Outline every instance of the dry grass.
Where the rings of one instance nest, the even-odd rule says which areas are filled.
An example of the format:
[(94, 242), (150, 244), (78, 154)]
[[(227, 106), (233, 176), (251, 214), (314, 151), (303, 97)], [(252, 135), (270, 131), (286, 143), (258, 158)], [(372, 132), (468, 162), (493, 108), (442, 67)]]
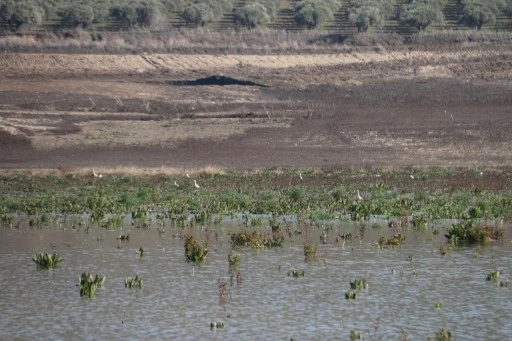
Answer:
[(93, 170), (96, 174), (122, 176), (124, 175), (131, 176), (153, 176), (157, 175), (178, 176), (184, 176), (188, 174), (192, 177), (202, 174), (226, 174), (226, 169), (210, 165), (205, 167), (193, 168), (156, 167), (143, 167), (127, 166), (105, 167), (91, 168), (93, 167), (71, 168), (63, 165), (55, 169), (44, 168), (30, 169), (4, 169), (0, 170), (0, 174), (7, 175), (11, 175), (19, 173), (24, 173), (36, 177), (45, 176), (51, 174), (69, 174), (79, 176), (93, 176)]
[[(168, 31), (151, 32), (147, 31), (111, 32), (93, 33), (78, 30), (66, 35), (55, 33), (26, 33), (22, 35), (9, 35), (0, 37), (0, 49), (10, 51), (53, 52), (140, 53), (144, 52), (177, 53), (200, 53), (216, 51), (226, 53), (252, 53), (265, 54), (274, 52), (295, 53), (329, 51), (345, 52), (357, 48), (371, 47), (376, 48), (411, 46), (466, 44), (509, 44), (512, 40), (512, 32), (502, 31), (477, 31), (473, 30), (451, 31), (437, 31), (406, 36), (395, 34), (366, 33), (349, 36), (334, 32), (310, 31), (301, 31), (289, 32), (269, 29), (216, 32), (199, 29), (175, 29)], [(96, 39), (99, 34), (102, 40)]]

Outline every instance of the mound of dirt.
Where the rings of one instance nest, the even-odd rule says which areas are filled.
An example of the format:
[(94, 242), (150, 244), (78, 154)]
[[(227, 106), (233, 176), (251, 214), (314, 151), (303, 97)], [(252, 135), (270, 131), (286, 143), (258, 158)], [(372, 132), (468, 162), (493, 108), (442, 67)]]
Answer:
[(187, 80), (173, 81), (172, 84), (179, 86), (203, 86), (214, 85), (223, 86), (232, 85), (251, 86), (264, 87), (268, 87), (268, 86), (251, 81), (241, 80), (230, 77), (219, 75), (212, 76), (201, 78), (193, 80)]

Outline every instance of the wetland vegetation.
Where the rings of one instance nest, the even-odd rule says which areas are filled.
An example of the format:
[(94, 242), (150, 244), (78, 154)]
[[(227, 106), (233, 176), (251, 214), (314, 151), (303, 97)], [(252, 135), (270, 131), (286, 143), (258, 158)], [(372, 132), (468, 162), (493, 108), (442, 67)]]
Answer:
[[(24, 172), (0, 175), (0, 222), (5, 227), (14, 227), (13, 214), (29, 215), (31, 226), (43, 226), (74, 217), (73, 226), (84, 224), (86, 217), (88, 224), (106, 228), (114, 228), (121, 225), (125, 216), (130, 214), (132, 225), (144, 229), (155, 223), (162, 226), (169, 224), (185, 227), (220, 222), (227, 217), (242, 217), (246, 225), (262, 225), (262, 216), (270, 216), (268, 224), (273, 224), (273, 236), (263, 236), (253, 232), (232, 236), (232, 242), (236, 245), (250, 244), (257, 247), (261, 244), (267, 246), (280, 245), (282, 238), (276, 217), (295, 216), (298, 222), (308, 220), (315, 224), (335, 220), (367, 221), (372, 216), (386, 217), (393, 232), (393, 236), (399, 235), (400, 227), (409, 225), (409, 219), (416, 228), (427, 228), (430, 222), (437, 219), (455, 219), (463, 221), (452, 229), (448, 238), (452, 240), (478, 242), (488, 237), (494, 239), (499, 238), (499, 231), (492, 228), (472, 226), (480, 221), (496, 221), (512, 217), (511, 177), (510, 172), (450, 169), (420, 169), (396, 171), (390, 170), (344, 170), (327, 172), (306, 169), (299, 170), (264, 170), (254, 173), (235, 172), (194, 174), (201, 182), (201, 189), (195, 188), (193, 182), (184, 175), (132, 176), (108, 175), (101, 178), (71, 174), (51, 173), (41, 176), (32, 176)], [(400, 239), (383, 240), (383, 245), (402, 243)], [(359, 200), (355, 190), (362, 192), (365, 199)], [(180, 187), (173, 186), (174, 181), (181, 183)]]
[[(507, 286), (511, 269), (506, 260), (510, 254), (511, 174), (506, 170), (417, 169), (395, 170), (276, 170), (253, 172), (201, 173), (186, 175), (127, 176), (104, 173), (101, 178), (86, 175), (53, 173), (37, 176), (24, 173), (2, 174), (0, 204), (3, 240), (34, 238), (45, 240), (43, 236), (57, 232), (74, 238), (64, 247), (50, 243), (59, 253), (39, 253), (32, 259), (41, 267), (54, 267), (65, 255), (66, 264), (51, 272), (56, 278), (83, 265), (104, 276), (83, 272), (80, 278), (80, 296), (93, 297), (109, 275), (111, 284), (91, 304), (123, 301), (116, 288), (141, 289), (144, 276), (144, 290), (125, 291), (146, 314), (155, 309), (155, 317), (171, 313), (161, 306), (169, 296), (181, 302), (172, 309), (200, 316), (197, 326), (189, 330), (182, 324), (190, 318), (173, 315), (189, 335), (207, 336), (199, 323), (209, 332), (236, 333), (254, 323), (260, 328), (272, 328), (265, 307), (278, 311), (286, 305), (293, 312), (309, 311), (302, 301), (323, 303), (325, 310), (306, 314), (326, 336), (339, 335), (340, 327), (328, 323), (329, 316), (344, 316), (343, 329), (352, 328), (351, 339), (406, 336), (404, 329), (414, 337), (436, 334), (434, 339), (450, 339), (452, 333), (460, 334), (457, 323), (443, 311), (465, 312), (455, 293), (464, 285), (478, 303), (489, 287), (483, 277), (498, 287), (489, 302), (478, 304), (490, 308), (510, 295)], [(375, 303), (400, 311), (408, 308), (401, 305), (405, 301), (415, 309), (391, 322), (367, 319), (374, 313)], [(428, 334), (410, 325), (409, 317), (417, 312), (430, 317)], [(138, 323), (125, 312), (133, 308), (127, 307), (120, 319), (123, 325)], [(417, 298), (414, 290), (426, 291), (431, 283), (440, 289)], [(512, 306), (506, 304), (499, 308), (506, 319), (512, 312)], [(439, 329), (439, 318), (450, 321), (447, 328)], [(287, 336), (313, 335), (296, 329)], [(150, 310), (142, 300), (146, 294), (153, 303)], [(289, 311), (271, 313), (282, 326), (279, 316)], [(207, 299), (209, 307), (191, 305)], [(495, 335), (505, 335), (509, 330), (505, 327)], [(292, 325), (302, 325), (303, 321), (292, 321)], [(8, 262), (19, 262), (8, 255)], [(192, 178), (202, 185), (197, 189)], [(217, 302), (220, 310), (212, 312)], [(135, 272), (137, 277), (125, 277)], [(39, 280), (53, 281), (51, 277)]]

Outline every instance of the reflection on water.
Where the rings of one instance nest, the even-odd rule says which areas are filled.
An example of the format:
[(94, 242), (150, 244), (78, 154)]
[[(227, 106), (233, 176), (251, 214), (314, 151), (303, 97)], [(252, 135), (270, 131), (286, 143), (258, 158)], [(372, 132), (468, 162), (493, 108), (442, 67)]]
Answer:
[[(442, 257), (437, 248), (445, 241), (443, 228), (438, 236), (430, 232), (407, 231), (403, 247), (382, 250), (372, 247), (372, 241), (389, 232), (388, 228), (374, 229), (367, 227), (363, 239), (359, 239), (359, 230), (353, 226), (335, 226), (327, 232), (327, 244), (318, 246), (318, 261), (305, 263), (303, 245), (305, 238), (314, 242), (320, 241), (321, 228), (310, 230), (307, 235), (292, 235), (282, 248), (255, 250), (244, 248), (236, 250), (242, 257), (240, 269), (244, 282), (230, 281), (227, 258), (230, 248), (228, 232), (246, 227), (228, 225), (211, 228), (208, 234), (198, 227), (194, 232), (202, 239), (209, 235), (210, 253), (206, 262), (200, 266), (185, 261), (181, 228), (167, 228), (163, 235), (154, 228), (146, 230), (125, 227), (122, 232), (132, 234), (128, 242), (116, 240), (121, 231), (92, 228), (88, 231), (57, 228), (42, 229), (0, 230), (0, 312), (0, 339), (202, 339), (349, 339), (350, 330), (358, 329), (366, 340), (399, 339), (401, 331), (405, 331), (409, 340), (425, 339), (445, 327), (456, 339), (489, 340), (507, 340), (512, 334), (512, 288), (492, 285), (485, 278), (488, 272), (498, 269), (507, 277), (512, 273), (510, 229), (505, 232), (506, 241), (482, 247), (459, 248)], [(79, 275), (84, 271), (106, 275), (106, 285), (91, 299), (81, 298), (77, 286)], [(31, 260), (36, 252), (58, 252), (64, 259), (60, 268), (48, 271), (39, 271)], [(368, 278), (369, 289), (362, 291), (356, 300), (345, 300), (345, 293), (350, 287), (348, 282), (360, 276)], [(124, 278), (143, 275), (143, 290), (125, 289)], [(227, 296), (224, 304), (219, 303), (218, 279), (226, 281)], [(352, 233), (354, 239), (343, 246), (334, 241), (338, 233)], [(305, 276), (297, 278), (286, 276), (290, 269), (305, 270)], [(224, 321), (225, 329), (210, 330), (210, 321)], [(143, 258), (136, 253), (140, 246), (145, 250)], [(435, 303), (440, 301), (442, 308), (436, 308)]]

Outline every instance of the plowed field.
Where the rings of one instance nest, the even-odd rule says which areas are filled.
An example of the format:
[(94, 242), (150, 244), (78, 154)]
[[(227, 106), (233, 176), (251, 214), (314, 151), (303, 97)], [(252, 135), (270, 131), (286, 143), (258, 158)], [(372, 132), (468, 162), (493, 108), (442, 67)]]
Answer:
[(210, 166), (241, 169), (265, 167), (383, 167), (426, 166), (495, 167), (512, 166), (512, 48), (500, 47), (462, 47), (450, 50), (376, 51), (328, 54), (290, 55), (227, 55), (141, 54), (122, 55), (3, 53), (0, 59), (0, 168), (64, 168), (87, 167), (107, 168), (118, 166), (196, 168)]

